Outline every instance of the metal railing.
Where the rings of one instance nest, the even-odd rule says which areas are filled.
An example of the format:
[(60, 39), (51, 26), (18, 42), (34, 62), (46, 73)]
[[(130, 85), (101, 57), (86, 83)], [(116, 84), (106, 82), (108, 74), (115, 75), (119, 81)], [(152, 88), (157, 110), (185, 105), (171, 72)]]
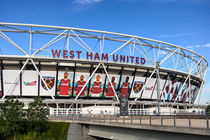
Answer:
[[(100, 109), (96, 111), (93, 111), (91, 108), (91, 111), (80, 109), (82, 108), (75, 109), (77, 108), (51, 108), (49, 114), (52, 116), (62, 116), (77, 115), (81, 114), (86, 115), (95, 115), (99, 114), (104, 115), (116, 115), (120, 114), (120, 110), (118, 109), (114, 111), (112, 109), (111, 113), (110, 111)], [(160, 111), (160, 115), (166, 115), (164, 116), (171, 115), (205, 115), (204, 111), (195, 112), (191, 112), (185, 109), (181, 109), (174, 111), (175, 110), (169, 111)], [(128, 114), (133, 116), (148, 115), (155, 115), (157, 114), (156, 110), (140, 109), (129, 109), (128, 112)]]
[(50, 120), (68, 120), (77, 122), (92, 123), (90, 122), (97, 123), (110, 123), (110, 125), (114, 123), (115, 124), (123, 124), (127, 125), (127, 124), (137, 125), (141, 125), (160, 126), (164, 126), (179, 127), (192, 128), (196, 128), (209, 129), (209, 122), (210, 116), (208, 115), (157, 115), (144, 115), (136, 116), (132, 115), (128, 116), (108, 115), (96, 115), (90, 114), (92, 115), (73, 114), (71, 114), (67, 116), (62, 116), (52, 115), (47, 118)]

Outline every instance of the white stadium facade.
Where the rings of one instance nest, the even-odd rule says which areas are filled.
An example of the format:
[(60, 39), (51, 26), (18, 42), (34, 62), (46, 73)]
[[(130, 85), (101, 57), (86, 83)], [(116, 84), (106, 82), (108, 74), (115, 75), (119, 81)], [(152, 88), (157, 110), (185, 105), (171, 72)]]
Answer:
[(1, 70), (0, 77), (0, 103), (4, 102), (6, 98), (12, 96), (19, 99), (24, 102), (26, 107), (35, 97), (39, 96), (43, 98), (52, 115), (87, 114), (118, 114), (120, 110), (120, 98), (127, 98), (127, 103), (128, 113), (132, 115), (153, 114), (204, 113), (204, 106), (200, 105), (200, 99), (208, 64), (207, 60), (191, 50), (172, 44), (147, 38), (137, 36), (104, 31), (68, 27), (52, 26), (30, 24), (4, 23), (0, 22), (0, 66)]

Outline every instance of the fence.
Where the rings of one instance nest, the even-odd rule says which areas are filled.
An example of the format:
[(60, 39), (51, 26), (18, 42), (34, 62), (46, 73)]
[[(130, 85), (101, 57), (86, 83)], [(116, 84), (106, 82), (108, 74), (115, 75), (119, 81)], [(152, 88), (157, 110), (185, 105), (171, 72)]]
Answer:
[(110, 115), (91, 115), (85, 114), (87, 115), (77, 114), (79, 115), (69, 114), (71, 115), (61, 116), (53, 115), (49, 116), (49, 120), (69, 120), (77, 122), (86, 122), (91, 123), (89, 122), (98, 123), (115, 123), (124, 124), (143, 125), (147, 125), (166, 126), (178, 127), (195, 128), (202, 128), (209, 129), (209, 115), (157, 115), (139, 115), (141, 116), (133, 115), (126, 116)]
[[(74, 108), (50, 108), (50, 110), (49, 114), (53, 116), (62, 116), (77, 115), (81, 114), (86, 115), (95, 115), (99, 114), (104, 115), (119, 115), (119, 109), (113, 110), (103, 110), (99, 108), (96, 110), (95, 108), (94, 112), (92, 109), (88, 109)], [(163, 115), (195, 115), (205, 115), (204, 112), (189, 112), (188, 110), (182, 109), (181, 109), (174, 111), (175, 110), (169, 111), (161, 111), (160, 114)], [(140, 109), (129, 109), (128, 111), (129, 115), (148, 115), (156, 115), (157, 111), (156, 110)]]

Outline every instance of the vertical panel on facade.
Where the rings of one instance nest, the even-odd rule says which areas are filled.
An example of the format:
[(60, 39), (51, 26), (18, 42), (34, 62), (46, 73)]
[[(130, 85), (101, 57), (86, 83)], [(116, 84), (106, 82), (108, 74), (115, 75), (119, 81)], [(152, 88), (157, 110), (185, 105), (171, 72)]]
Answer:
[[(107, 98), (111, 98), (114, 97), (114, 92), (112, 88), (113, 85), (114, 90), (115, 89), (117, 95), (118, 93), (117, 88), (118, 86), (120, 75), (113, 74), (109, 74), (109, 78), (108, 80), (108, 78), (106, 79), (105, 94)], [(109, 80), (109, 79), (111, 80), (111, 84)], [(112, 86), (111, 85), (112, 83)]]
[(28, 70), (24, 70), (22, 73), (22, 96), (38, 96), (38, 75), (37, 71)]
[[(155, 86), (151, 99), (157, 99), (157, 82), (156, 82)], [(160, 88), (159, 86), (160, 89), (159, 90), (161, 95), (161, 92), (164, 86), (165, 80), (164, 79), (160, 79), (159, 81), (160, 85), (159, 84)]]
[(179, 101), (184, 102), (186, 102), (188, 98), (189, 88), (189, 84), (185, 83), (181, 91)]
[[(89, 73), (81, 72), (76, 72), (75, 76), (74, 91), (73, 95), (74, 97), (77, 96), (83, 87), (84, 85), (85, 87), (83, 91), (82, 91), (80, 95), (81, 97), (86, 96), (87, 96), (88, 83), (87, 85), (86, 82), (87, 81), (89, 77)], [(85, 85), (86, 83), (86, 87)]]
[(199, 90), (199, 88), (194, 85), (193, 85), (191, 98), (191, 102), (193, 105), (195, 101), (197, 96), (198, 96)]
[[(88, 93), (88, 90), (89, 84), (88, 80), (90, 76), (90, 69), (91, 65), (89, 64), (85, 64), (77, 63), (76, 66), (75, 78), (75, 82), (73, 86), (74, 86), (73, 97), (76, 97), (82, 89), (84, 85), (85, 86), (84, 90), (81, 93), (79, 97), (87, 97)], [(86, 83), (86, 87), (85, 85)]]
[(168, 100), (168, 102), (170, 98), (171, 84), (171, 80), (167, 80), (166, 83), (166, 84), (163, 90), (162, 95), (162, 96), (164, 100)]
[(157, 78), (152, 78), (149, 80), (150, 79), (146, 79), (150, 81), (146, 83), (148, 84), (145, 86), (145, 87), (141, 97), (143, 99), (150, 99), (151, 96), (155, 85), (156, 79)]
[(173, 101), (178, 98), (178, 99), (184, 94), (180, 93), (180, 95), (178, 95), (181, 87), (182, 86), (181, 82), (176, 81), (172, 80), (167, 80), (166, 84), (162, 92), (163, 99), (167, 101)]
[(66, 71), (61, 70), (61, 72), (59, 69), (58, 74), (58, 80), (57, 91), (57, 95), (60, 96), (71, 96), (72, 92), (73, 80), (73, 72), (68, 70)]
[[(2, 95), (2, 90), (1, 83), (0, 85), (0, 98)], [(0, 84), (1, 82), (2, 79), (0, 75), (0, 77)]]
[(147, 71), (148, 70), (142, 69), (136, 69), (135, 78), (133, 82), (132, 88), (131, 91), (130, 98), (134, 98), (138, 97), (138, 99), (140, 99), (142, 95), (143, 91), (143, 87), (145, 83), (146, 77), (144, 76)]
[(176, 99), (177, 97), (178, 99), (178, 94), (180, 90), (182, 84), (181, 83), (181, 82), (176, 81), (171, 83), (173, 83), (173, 89), (172, 87), (173, 91), (172, 96), (171, 95), (170, 101), (175, 101)]
[(3, 81), (2, 83), (2, 59), (0, 62), (0, 97), (4, 96), (3, 95), (2, 86)]
[[(105, 90), (104, 94), (106, 97), (107, 98), (112, 98), (116, 95), (114, 95), (114, 91), (113, 91), (112, 87), (113, 85), (113, 89), (114, 88), (117, 95), (119, 95), (119, 91), (118, 89), (120, 88), (118, 88), (120, 80), (120, 75), (121, 67), (109, 66), (108, 76), (105, 83)], [(111, 80), (111, 84), (109, 80), (109, 78)], [(111, 85), (112, 82), (112, 86)]]
[[(102, 65), (96, 72), (91, 79), (90, 88), (89, 96), (92, 97), (102, 97), (103, 89), (104, 86), (103, 86), (105, 82), (105, 73), (103, 67), (102, 69)], [(96, 64), (94, 67), (95, 70), (96, 66)]]
[(140, 93), (145, 83), (144, 84), (145, 80), (145, 77), (140, 76), (136, 76), (133, 84), (130, 96), (130, 98), (136, 98), (136, 97), (140, 98), (142, 96), (140, 94), (142, 93)]
[(55, 90), (55, 86), (56, 80), (55, 82), (56, 78), (56, 71), (42, 71), (44, 70), (40, 71), (40, 72), (43, 77), (44, 81), (46, 82), (49, 89), (49, 93), (47, 89), (47, 88), (41, 79), (40, 77), (40, 96), (49, 96), (53, 95), (54, 97)]
[(123, 70), (121, 79), (119, 87), (120, 87), (120, 91), (119, 93), (120, 97), (129, 97), (129, 96), (131, 92), (132, 84), (134, 75), (133, 77), (132, 74), (134, 73), (135, 69), (133, 68), (124, 68)]
[[(113, 86), (117, 95), (119, 95), (119, 90), (118, 91), (119, 81), (120, 81), (120, 74), (119, 73), (121, 71), (121, 67), (109, 66), (108, 75), (109, 76), (109, 79), (108, 79), (108, 77), (106, 78), (106, 82), (105, 82), (105, 91), (104, 91), (104, 95), (106, 96), (106, 98), (113, 98), (115, 95), (114, 95), (114, 92), (111, 86), (111, 83), (112, 83)], [(111, 83), (110, 83), (109, 79), (111, 80)]]
[[(9, 96), (14, 96), (19, 95), (20, 97), (20, 77), (19, 75), (16, 81), (15, 81), (13, 85), (12, 84), (16, 77), (19, 73), (19, 70), (3, 70), (4, 80), (3, 78), (4, 88), (4, 94), (7, 94)], [(9, 87), (11, 86), (11, 88)], [(9, 89), (10, 88), (10, 91)]]
[(56, 92), (56, 96), (65, 97), (71, 97), (72, 95), (73, 85), (74, 79), (74, 75), (75, 63), (66, 63), (62, 62), (57, 64), (56, 65), (56, 76), (57, 74), (56, 81), (56, 87), (57, 85), (56, 90), (57, 90)]

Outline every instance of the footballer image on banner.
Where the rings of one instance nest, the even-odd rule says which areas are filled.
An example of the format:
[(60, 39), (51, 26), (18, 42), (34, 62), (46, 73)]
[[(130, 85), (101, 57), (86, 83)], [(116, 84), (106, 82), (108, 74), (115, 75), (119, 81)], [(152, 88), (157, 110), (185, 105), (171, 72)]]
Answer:
[[(80, 92), (81, 91), (80, 98), (81, 97), (87, 96), (88, 83), (87, 85), (86, 82), (88, 80), (89, 74), (90, 73), (76, 73), (75, 76), (74, 90), (73, 97), (76, 97)], [(83, 90), (83, 92), (82, 90), (81, 92), (82, 88), (85, 86), (85, 88)], [(85, 85), (86, 84), (86, 86)]]
[(129, 93), (130, 91), (133, 78), (133, 76), (123, 75), (122, 76), (120, 87), (120, 97), (126, 97), (126, 99), (129, 95)]
[(57, 95), (60, 96), (71, 96), (72, 94), (72, 85), (73, 73), (71, 72), (66, 72), (68, 71), (62, 72), (64, 71), (59, 71), (58, 74), (58, 78), (57, 91)]
[[(115, 95), (114, 96), (114, 90), (115, 90), (115, 91), (117, 95), (117, 88), (119, 80), (119, 77), (121, 76), (117, 75), (113, 75), (109, 74), (109, 77), (111, 81), (111, 82), (110, 84), (109, 80), (107, 76), (106, 82), (106, 86), (105, 95), (103, 96), (110, 98), (110, 97), (114, 97)], [(112, 85), (113, 87), (112, 89)], [(115, 89), (113, 90), (113, 89), (114, 88)]]
[(104, 78), (105, 80), (105, 75), (103, 74), (98, 74), (96, 73), (93, 77), (91, 81), (90, 92), (89, 96), (94, 97), (102, 97), (103, 88)]

